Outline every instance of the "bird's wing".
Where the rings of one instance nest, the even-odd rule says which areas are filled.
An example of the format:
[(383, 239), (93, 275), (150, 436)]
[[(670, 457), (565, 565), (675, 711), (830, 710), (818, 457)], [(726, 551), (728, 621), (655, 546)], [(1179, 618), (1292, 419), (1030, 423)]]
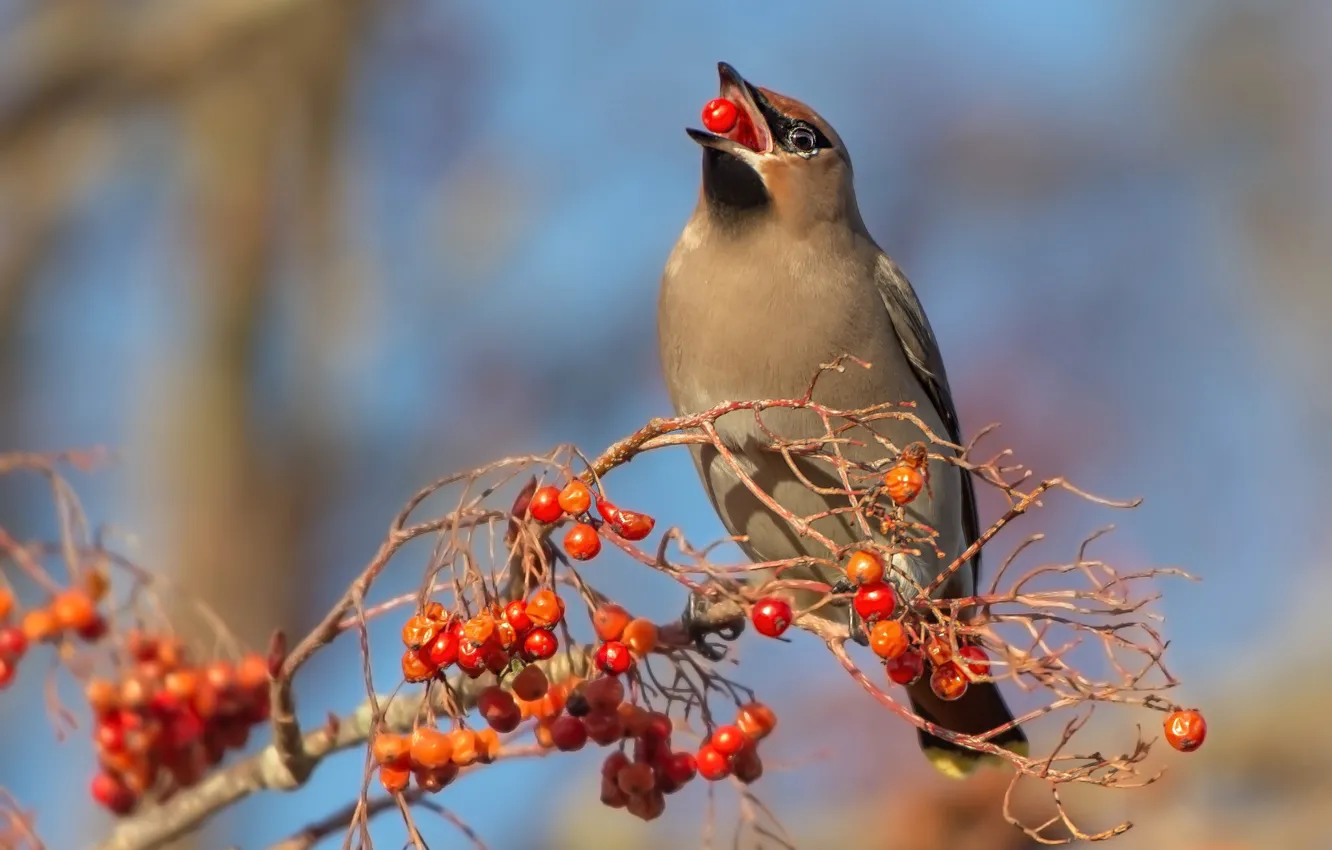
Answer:
[[(881, 253), (876, 264), (875, 281), (889, 314), (898, 339), (915, 374), (947, 429), (947, 438), (952, 442), (962, 445), (962, 436), (942, 357), (928, 320), (914, 291), (904, 274), (889, 257)], [(969, 547), (980, 536), (979, 519), (972, 474), (964, 472), (962, 478), (963, 518), (965, 540)], [(974, 592), (979, 592), (981, 558), (979, 551), (971, 560)]]

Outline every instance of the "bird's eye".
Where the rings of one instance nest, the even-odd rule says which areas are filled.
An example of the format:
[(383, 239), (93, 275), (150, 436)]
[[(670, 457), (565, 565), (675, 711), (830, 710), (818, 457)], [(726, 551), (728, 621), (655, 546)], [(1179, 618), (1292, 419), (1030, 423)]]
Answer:
[(817, 137), (814, 131), (809, 126), (799, 125), (791, 129), (788, 135), (788, 141), (795, 150), (802, 153), (811, 153), (817, 146)]

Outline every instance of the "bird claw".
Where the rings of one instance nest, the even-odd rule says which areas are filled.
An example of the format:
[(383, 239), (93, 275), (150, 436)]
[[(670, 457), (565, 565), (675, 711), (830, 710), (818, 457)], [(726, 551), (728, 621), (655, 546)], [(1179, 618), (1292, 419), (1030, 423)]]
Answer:
[(697, 651), (706, 658), (714, 662), (722, 660), (726, 654), (726, 647), (708, 642), (707, 637), (714, 635), (727, 642), (735, 641), (744, 631), (744, 620), (715, 624), (705, 621), (705, 615), (711, 606), (706, 598), (692, 591), (680, 619), (681, 624)]

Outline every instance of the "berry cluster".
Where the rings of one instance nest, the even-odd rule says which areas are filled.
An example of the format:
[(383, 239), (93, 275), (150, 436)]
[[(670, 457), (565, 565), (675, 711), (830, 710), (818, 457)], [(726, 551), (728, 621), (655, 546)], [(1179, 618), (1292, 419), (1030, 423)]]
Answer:
[[(71, 588), (55, 593), (48, 605), (27, 610), (17, 625), (8, 623), (17, 606), (13, 594), (8, 588), (0, 586), (0, 688), (7, 686), (16, 676), (19, 663), (31, 646), (40, 643), (58, 643), (74, 635), (87, 642), (99, 641), (107, 632), (107, 622), (97, 607), (98, 600), (105, 594), (106, 586), (100, 577), (88, 581), (88, 587)], [(89, 577), (98, 577), (99, 573), (89, 572)]]
[(644, 657), (656, 648), (658, 640), (658, 627), (649, 620), (642, 618), (632, 618), (624, 608), (614, 603), (600, 605), (592, 616), (594, 631), (602, 642), (596, 652), (594, 660), (598, 669), (609, 676), (617, 676), (629, 671), (637, 659)]
[(117, 815), (129, 814), (150, 793), (160, 800), (179, 789), (193, 786), (229, 751), (246, 745), (250, 728), (269, 717), (269, 661), (252, 653), (233, 664), (222, 660), (200, 665), (191, 662), (183, 645), (175, 639), (130, 632), (125, 643), (131, 666), (118, 681), (92, 679), (84, 690), (94, 716), (93, 734), (100, 770), (92, 779), (91, 794), (97, 802)]
[[(989, 673), (990, 662), (985, 650), (970, 643), (959, 647), (955, 658), (951, 645), (921, 629), (915, 635), (904, 621), (907, 616), (892, 585), (885, 580), (885, 566), (878, 555), (865, 549), (851, 553), (845, 567), (847, 578), (857, 587), (851, 603), (867, 629), (870, 648), (883, 660), (889, 678), (899, 685), (915, 684), (924, 672), (927, 659), (932, 667), (930, 682), (933, 691), (941, 700), (952, 701), (964, 695), (970, 682)], [(758, 633), (771, 637), (780, 637), (793, 622), (793, 610), (785, 599), (773, 596), (759, 599), (751, 608), (751, 619)]]
[[(577, 520), (564, 537), (563, 546), (570, 558), (580, 561), (592, 560), (602, 550), (598, 529), (601, 524), (608, 524), (617, 535), (628, 541), (638, 541), (648, 537), (655, 525), (655, 520), (649, 515), (619, 508), (603, 496), (594, 497), (591, 491), (582, 480), (574, 478), (562, 489), (551, 486), (539, 487), (531, 497), (528, 508), (531, 518), (549, 524), (561, 521), (566, 515)], [(601, 519), (593, 518), (589, 513), (594, 502)]]
[(378, 774), (382, 786), (392, 794), (404, 791), (412, 779), (421, 790), (431, 793), (438, 792), (451, 783), (462, 768), (477, 763), (490, 763), (500, 754), (499, 735), (491, 728), (474, 731), (461, 726), (447, 733), (433, 726), (420, 726), (408, 735), (379, 730), (372, 740), (372, 756), (379, 767)]
[(558, 639), (553, 629), (564, 618), (564, 601), (551, 589), (537, 590), (528, 600), (516, 600), (503, 607), (494, 602), (478, 614), (466, 619), (448, 614), (440, 603), (432, 602), (422, 612), (410, 618), (403, 626), (402, 638), (406, 647), (401, 663), (403, 677), (410, 682), (422, 682), (443, 677), (454, 663), (468, 678), (476, 678), (488, 671), (498, 674), (509, 668), (515, 658), (531, 662), (551, 658), (558, 649)]

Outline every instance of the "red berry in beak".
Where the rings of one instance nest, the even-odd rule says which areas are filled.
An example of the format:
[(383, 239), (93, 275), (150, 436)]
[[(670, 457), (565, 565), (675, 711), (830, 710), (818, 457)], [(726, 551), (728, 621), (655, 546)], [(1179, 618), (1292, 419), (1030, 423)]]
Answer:
[(702, 122), (707, 130), (720, 135), (730, 132), (737, 125), (739, 114), (738, 109), (734, 103), (724, 98), (717, 98), (708, 102), (703, 109), (702, 116)]

